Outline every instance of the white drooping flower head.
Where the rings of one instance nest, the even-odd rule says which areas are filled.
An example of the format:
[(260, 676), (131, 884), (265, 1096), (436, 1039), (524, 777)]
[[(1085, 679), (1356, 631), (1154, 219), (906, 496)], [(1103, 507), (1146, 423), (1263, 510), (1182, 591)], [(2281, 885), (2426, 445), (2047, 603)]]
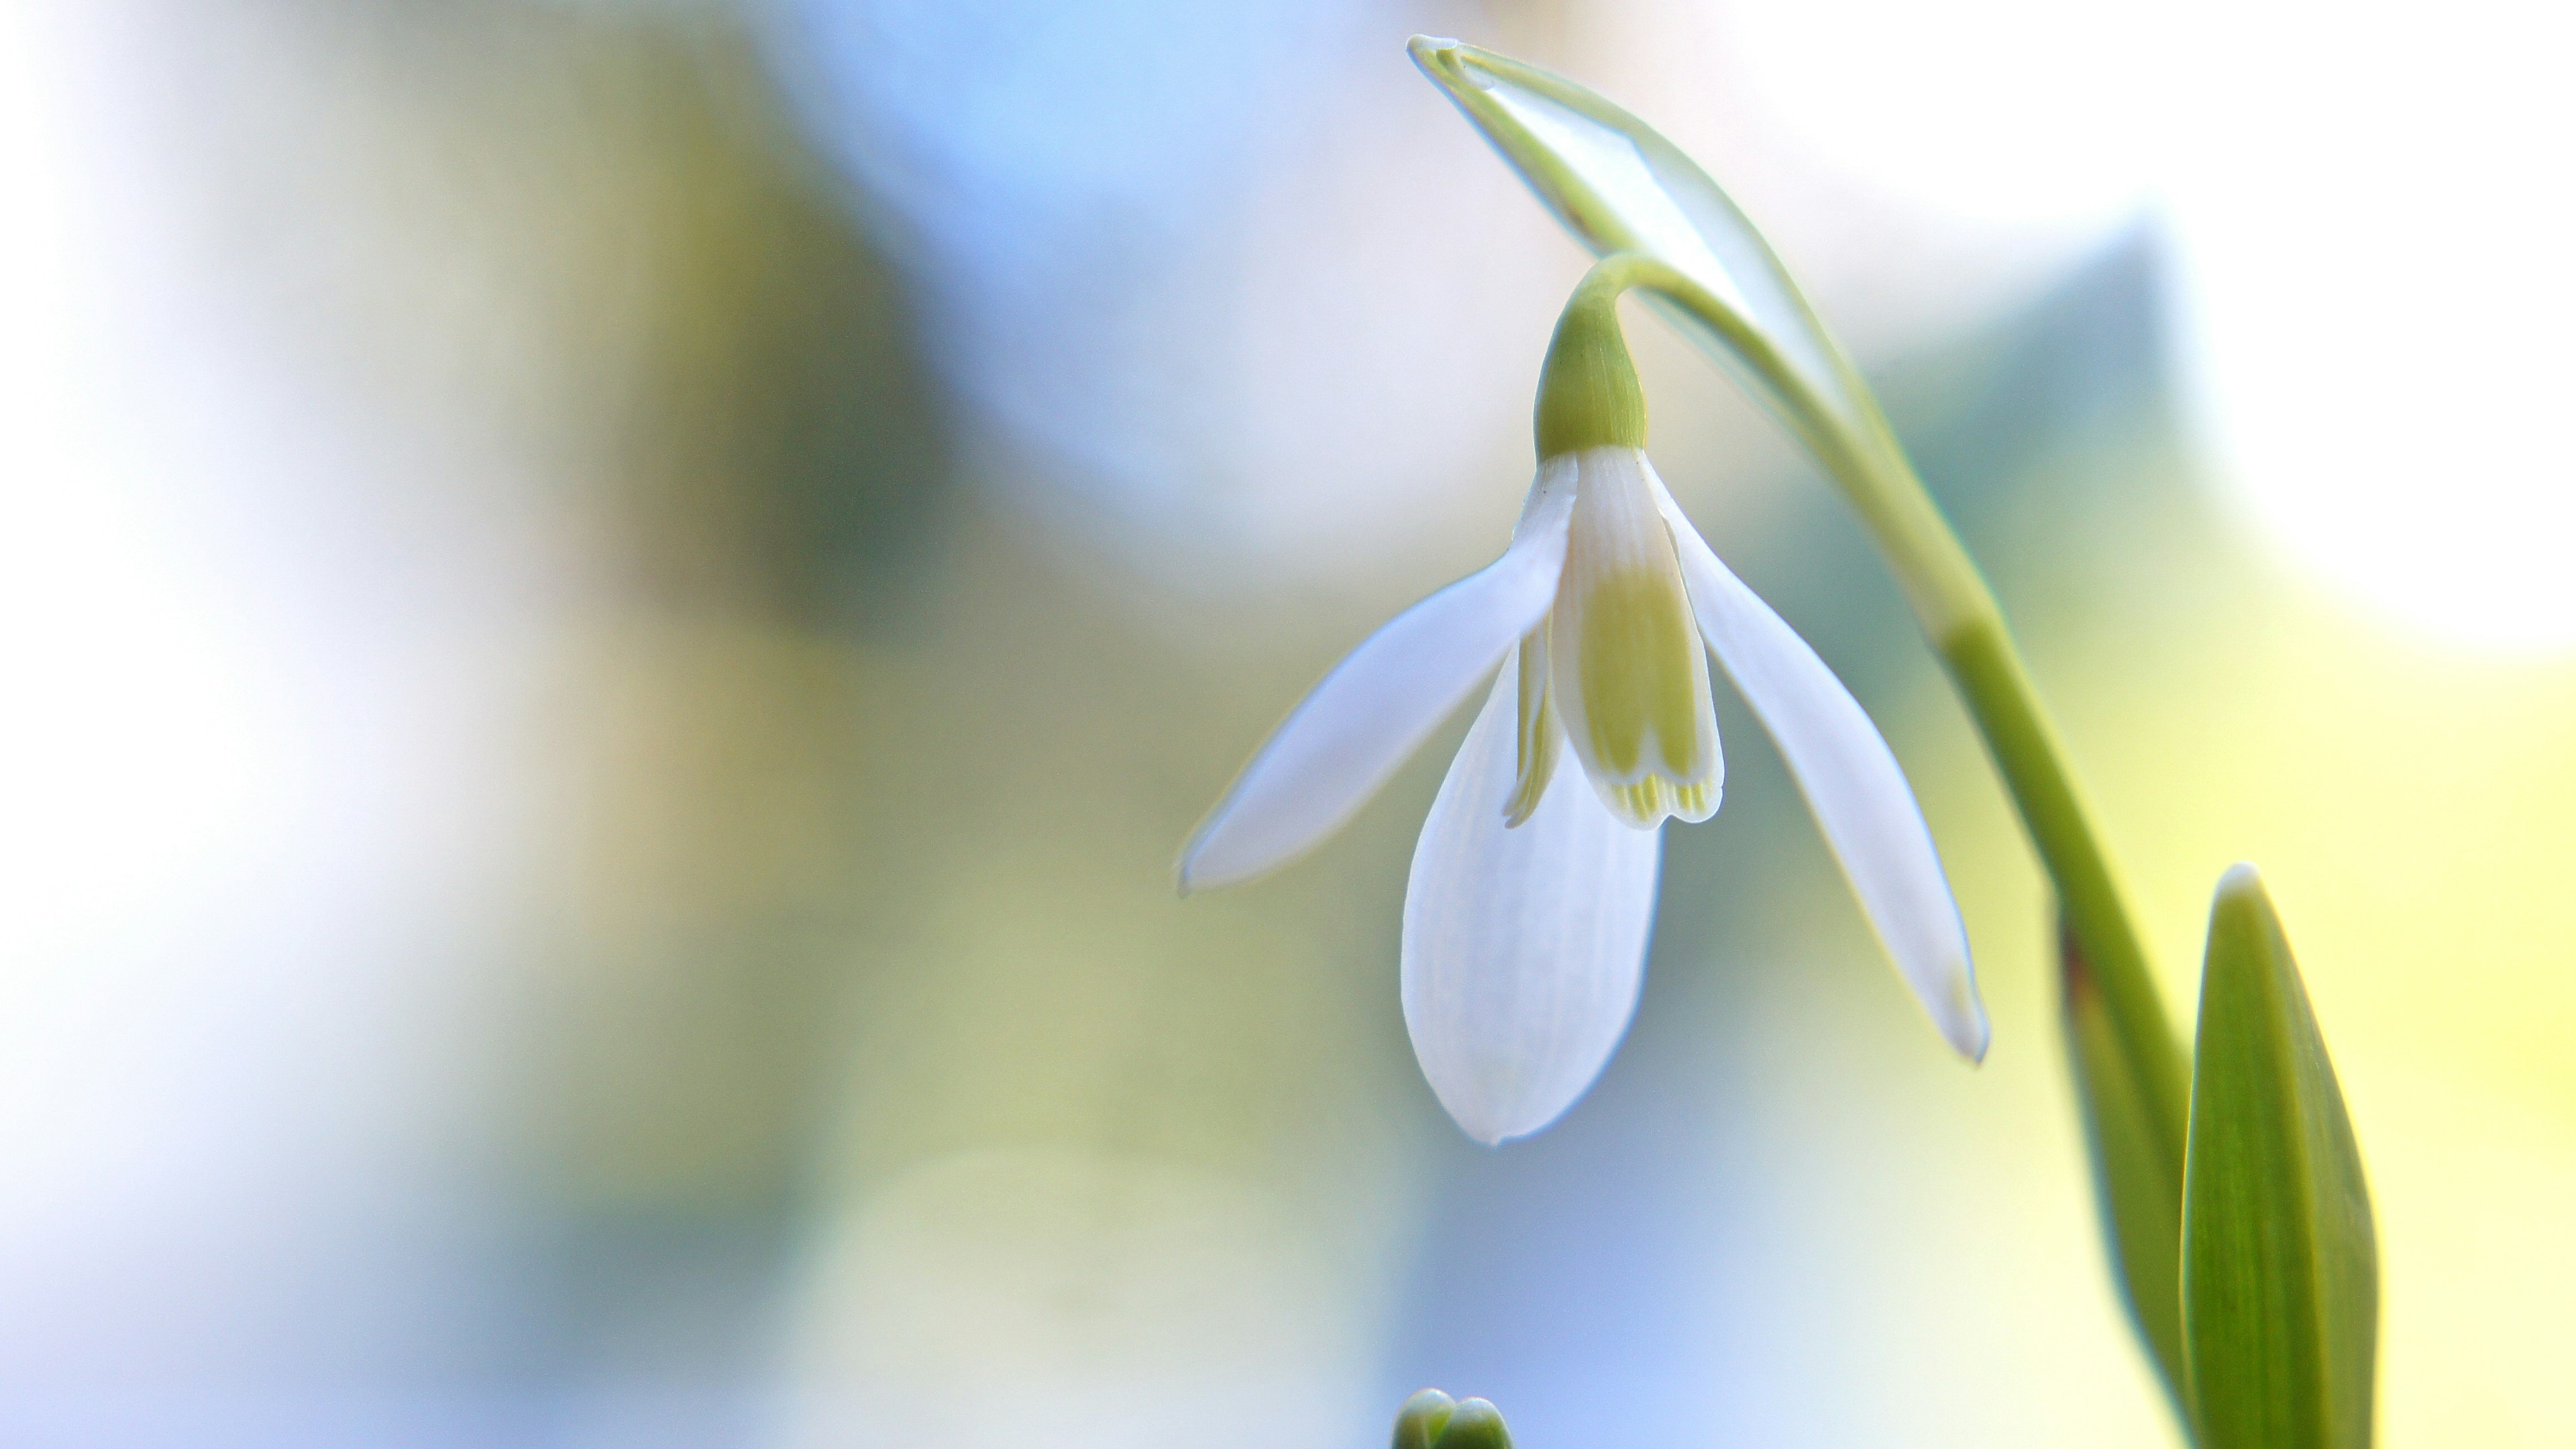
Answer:
[(1638, 997), (1653, 913), (1663, 820), (1705, 821), (1718, 809), (1724, 777), (1706, 663), (1711, 652), (1774, 739), (1881, 941), (1947, 1041), (1967, 1058), (1981, 1059), (1989, 1036), (1962, 926), (1923, 816), (1889, 748), (1845, 687), (1795, 633), (1725, 567), (1677, 507), (1644, 452), (1646, 414), (1615, 312), (1623, 281), (1598, 268), (1565, 309), (1543, 368), (1537, 418), (1539, 467), (1511, 544), (1498, 561), (1400, 613), (1332, 671), (1274, 733), (1183, 851), (1178, 873), (1184, 891), (1234, 884), (1285, 863), (1339, 827), (1488, 675), (1494, 683), (1426, 818), (1407, 884), (1400, 967), (1403, 1014), (1426, 1079), (1461, 1128), (1489, 1145), (1543, 1129), (1583, 1094), (1622, 1038)]

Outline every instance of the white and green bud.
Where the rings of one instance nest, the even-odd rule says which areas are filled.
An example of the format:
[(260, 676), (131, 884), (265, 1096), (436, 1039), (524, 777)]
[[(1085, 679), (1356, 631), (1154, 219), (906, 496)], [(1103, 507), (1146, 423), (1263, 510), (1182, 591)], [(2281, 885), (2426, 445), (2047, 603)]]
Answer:
[(1398, 1415), (1393, 1441), (1394, 1449), (1511, 1449), (1511, 1440), (1499, 1410), (1489, 1401), (1481, 1398), (1454, 1400), (1438, 1389), (1423, 1389), (1408, 1399)]
[(1457, 1402), (1438, 1388), (1425, 1388), (1410, 1396), (1402, 1406), (1396, 1419), (1391, 1449), (1432, 1449), (1457, 1407)]
[(1434, 1445), (1434, 1449), (1512, 1449), (1512, 1441), (1499, 1410), (1487, 1399), (1470, 1397), (1458, 1403)]

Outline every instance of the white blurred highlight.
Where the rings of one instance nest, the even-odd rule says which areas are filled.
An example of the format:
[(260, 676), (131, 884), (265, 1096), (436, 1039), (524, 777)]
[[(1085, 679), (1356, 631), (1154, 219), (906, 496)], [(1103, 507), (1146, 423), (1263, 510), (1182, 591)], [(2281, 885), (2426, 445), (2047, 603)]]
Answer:
[(138, 418), (119, 406), (102, 335), (112, 326), (95, 229), (84, 225), (84, 160), (48, 54), (55, 46), (41, 10), (13, 8), (0, 18), (0, 283), (0, 510), (0, 653), (8, 660), (10, 704), (0, 716), (0, 795), (10, 820), (0, 850), (0, 935), (28, 949), (151, 902), (240, 836), (280, 791), (280, 726), (259, 705), (253, 645), (203, 579), (191, 577), (179, 545), (135, 483), (149, 464), (136, 450)]
[(2576, 314), (2564, 253), (2566, 137), (2576, 133), (2576, 98), (2555, 74), (2573, 36), (2565, 10), (2499, 0), (2433, 11), (2297, 4), (2054, 7), (2002, 0), (1930, 9), (1882, 0), (1825, 0), (1800, 6), (1736, 5), (1729, 27), (1763, 111), (1800, 147), (1934, 227), (2072, 254), (2144, 211), (2160, 215), (2182, 252), (2190, 382), (2230, 499), (2310, 573), (2399, 624), (2468, 646), (2558, 650), (2576, 646), (2576, 479), (2557, 421), (2576, 379), (2568, 344)]
[(2562, 421), (2576, 385), (2576, 293), (2565, 258), (2567, 139), (2576, 133), (2576, 100), (2561, 72), (2576, 31), (2561, 8), (2489, 3), (2432, 11), (2361, 9), (2322, 27), (2302, 10), (2259, 10), (2240, 23), (2241, 46), (2213, 47), (2209, 110), (2188, 133), (2165, 194), (2184, 244), (2207, 411), (2239, 495), (2255, 518), (2311, 570), (2408, 625), (2470, 646), (2557, 651), (2576, 647), (2576, 471)]
[[(489, 1060), (462, 1022), (485, 983), (465, 962), (491, 944), (487, 839), (512, 805), (495, 735), (525, 637), (480, 628), (513, 598), (486, 573), (449, 593), (426, 588), (504, 528), (424, 529), (404, 488), (457, 459), (437, 438), (376, 435), (350, 395), (316, 379), (211, 258), (197, 188), (222, 175), (218, 120), (172, 79), (173, 57), (260, 32), (265, 12), (203, 22), (137, 5), (0, 6), (0, 567), (0, 1130), (13, 1145), (0, 1188), (0, 1437), (55, 1419), (64, 1432), (162, 1412), (216, 1437), (336, 1390), (370, 1423), (412, 1415), (412, 1397), (383, 1387), (509, 1296), (489, 1271), (488, 1193), (457, 1144)], [(276, 55), (244, 43), (233, 85), (275, 84)]]

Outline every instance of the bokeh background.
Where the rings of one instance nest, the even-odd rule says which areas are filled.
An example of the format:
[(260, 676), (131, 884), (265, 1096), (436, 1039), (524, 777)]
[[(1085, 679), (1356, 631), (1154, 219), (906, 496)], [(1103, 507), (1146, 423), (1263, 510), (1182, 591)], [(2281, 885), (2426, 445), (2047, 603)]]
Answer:
[(1179, 902), (1170, 855), (1270, 723), (1373, 623), (1497, 549), (1527, 481), (1527, 406), (1546, 329), (1583, 260), (1402, 54), (1409, 32), (1455, 33), (1583, 76), (1692, 148), (1765, 227), (1882, 388), (1897, 427), (2000, 590), (2091, 784), (2187, 1023), (2206, 893), (2233, 859), (2261, 862), (2284, 910), (2358, 1122), (2384, 1241), (2386, 1441), (2491, 1446), (2576, 1443), (2576, 493), (2560, 422), (2571, 387), (2564, 8), (1797, 0), (1101, 0), (234, 0), (17, 0), (0, 10), (0, 1243), (0, 1440), (29, 1445), (1358, 1446), (1422, 1383), (1497, 1398), (1526, 1445), (2169, 1445), (2170, 1429), (2106, 1286), (2054, 1022), (2042, 884), (1958, 707), (1831, 491), (1702, 361), (1638, 317), (1661, 464), (1712, 540), (1847, 676), (1911, 768), (1962, 895), (1996, 1028), (1983, 1070), (1952, 1061), (1883, 965), (1766, 742), (1731, 697), (1726, 810), (1670, 837), (1650, 977), (1632, 1037), (1591, 1096), (1542, 1138), (1489, 1153), (1451, 1129), (1413, 1070), (1394, 998), (1396, 920), (1407, 853), (1448, 751), (1437, 744), (1327, 850), (1263, 885)]

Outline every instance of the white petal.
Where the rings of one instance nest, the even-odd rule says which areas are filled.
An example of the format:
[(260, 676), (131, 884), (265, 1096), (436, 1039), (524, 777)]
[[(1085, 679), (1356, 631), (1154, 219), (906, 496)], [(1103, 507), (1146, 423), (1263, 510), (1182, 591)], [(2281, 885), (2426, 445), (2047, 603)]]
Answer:
[(1490, 1145), (1540, 1130), (1565, 1111), (1595, 1080), (1626, 1030), (1640, 990), (1655, 898), (1661, 832), (1629, 829), (1609, 814), (1580, 770), (1559, 769), (1536, 810), (1520, 827), (1506, 829), (1503, 808), (1516, 783), (1517, 665), (1507, 665), (1442, 785), (1416, 848), (1404, 908), (1401, 977), (1403, 1012), (1421, 1067), (1440, 1101), (1467, 1134)]
[(1511, 545), (1498, 561), (1413, 605), (1370, 637), (1327, 676), (1274, 732), (1183, 851), (1177, 875), (1183, 892), (1233, 884), (1271, 870), (1310, 848), (1345, 822), (1549, 609), (1562, 568), (1574, 483), (1572, 459), (1554, 460), (1535, 484)]
[(1990, 1037), (1988, 1020), (1978, 995), (1965, 930), (1924, 817), (1892, 752), (1851, 694), (1804, 640), (1723, 565), (1657, 480), (1660, 505), (1672, 529), (1695, 614), (1712, 650), (1777, 745), (1873, 927), (1899, 970), (1954, 1050), (1981, 1061)]

